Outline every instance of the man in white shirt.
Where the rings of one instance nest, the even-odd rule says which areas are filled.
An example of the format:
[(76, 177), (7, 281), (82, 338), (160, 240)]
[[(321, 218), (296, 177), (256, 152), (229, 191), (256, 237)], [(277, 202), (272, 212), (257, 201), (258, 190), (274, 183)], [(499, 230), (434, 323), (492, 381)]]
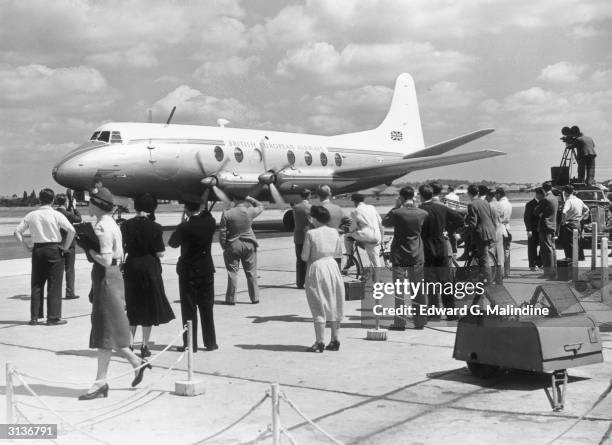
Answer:
[(380, 248), (384, 231), (381, 218), (374, 206), (365, 204), (364, 199), (364, 195), (358, 193), (352, 195), (351, 199), (355, 205), (355, 209), (351, 213), (351, 224), (349, 232), (345, 237), (345, 246), (347, 255), (349, 255), (349, 263), (346, 264), (350, 266), (350, 259), (352, 255), (355, 241), (358, 241), (365, 249), (372, 267), (377, 268), (381, 267)]
[(512, 213), (512, 205), (509, 201), (505, 193), (505, 191), (502, 187), (498, 187), (495, 192), (496, 199), (502, 212), (501, 219), (501, 223), (503, 226), (504, 232), (503, 237), (504, 259), (504, 272), (503, 277), (508, 279), (510, 268), (510, 248), (512, 237), (509, 228), (509, 224)]
[(589, 208), (581, 199), (574, 195), (574, 188), (570, 185), (563, 187), (564, 205), (562, 212), (562, 218), (560, 230), (560, 235), (566, 259), (573, 259), (573, 229), (578, 230), (579, 240), (579, 260), (584, 260), (584, 255), (581, 246), (582, 230), (581, 221), (589, 215)]
[[(47, 283), (47, 325), (59, 325), (67, 323), (61, 317), (62, 282), (64, 265), (63, 254), (68, 251), (75, 235), (75, 229), (65, 216), (51, 207), (55, 196), (53, 190), (47, 188), (42, 190), (39, 194), (40, 207), (26, 215), (17, 227), (14, 233), (15, 238), (27, 248), (32, 254), (30, 325), (38, 325), (38, 319), (43, 317), (44, 287)], [(31, 234), (32, 244), (28, 243), (23, 236), (28, 228)], [(65, 231), (66, 235), (63, 241), (60, 230)]]

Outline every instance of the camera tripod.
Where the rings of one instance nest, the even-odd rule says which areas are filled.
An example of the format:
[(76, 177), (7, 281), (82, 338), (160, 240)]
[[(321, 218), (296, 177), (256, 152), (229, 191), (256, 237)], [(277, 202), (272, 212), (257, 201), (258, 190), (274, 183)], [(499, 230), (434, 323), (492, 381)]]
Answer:
[(572, 176), (573, 165), (576, 160), (576, 154), (574, 148), (570, 146), (566, 146), (562, 155), (561, 160), (559, 167), (551, 167), (551, 177), (553, 185), (560, 186), (570, 184)]

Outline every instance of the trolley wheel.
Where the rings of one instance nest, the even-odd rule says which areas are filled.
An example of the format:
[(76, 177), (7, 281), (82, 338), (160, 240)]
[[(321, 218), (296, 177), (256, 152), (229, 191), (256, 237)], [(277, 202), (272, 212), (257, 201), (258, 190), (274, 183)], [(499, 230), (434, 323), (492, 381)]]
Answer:
[(480, 378), (486, 379), (491, 378), (497, 375), (500, 369), (498, 366), (491, 365), (478, 363), (474, 362), (466, 362), (468, 368), (473, 376)]

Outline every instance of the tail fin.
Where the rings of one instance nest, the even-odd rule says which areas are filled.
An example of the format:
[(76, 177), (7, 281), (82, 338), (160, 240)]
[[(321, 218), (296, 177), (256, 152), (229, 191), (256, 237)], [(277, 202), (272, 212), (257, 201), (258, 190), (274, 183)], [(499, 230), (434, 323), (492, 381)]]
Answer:
[(383, 122), (376, 128), (372, 130), (334, 136), (330, 137), (330, 143), (336, 147), (341, 147), (344, 143), (353, 146), (360, 146), (371, 149), (375, 148), (394, 152), (409, 153), (424, 149), (424, 143), (414, 80), (410, 74), (402, 73), (397, 78), (390, 108)]

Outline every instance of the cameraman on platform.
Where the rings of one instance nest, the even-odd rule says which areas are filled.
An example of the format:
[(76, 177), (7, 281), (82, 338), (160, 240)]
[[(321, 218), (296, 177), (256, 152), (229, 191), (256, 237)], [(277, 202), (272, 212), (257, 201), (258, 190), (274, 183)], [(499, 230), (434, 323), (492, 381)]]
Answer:
[[(561, 138), (566, 144), (566, 148), (570, 148), (575, 151), (576, 159), (578, 166), (578, 182), (584, 182), (588, 185), (594, 185), (595, 167), (595, 160), (596, 154), (594, 149), (595, 145), (593, 139), (590, 137), (583, 135), (578, 126), (574, 126), (569, 129), (565, 126), (562, 130), (563, 137)], [(585, 172), (586, 174), (586, 182), (585, 180)]]

